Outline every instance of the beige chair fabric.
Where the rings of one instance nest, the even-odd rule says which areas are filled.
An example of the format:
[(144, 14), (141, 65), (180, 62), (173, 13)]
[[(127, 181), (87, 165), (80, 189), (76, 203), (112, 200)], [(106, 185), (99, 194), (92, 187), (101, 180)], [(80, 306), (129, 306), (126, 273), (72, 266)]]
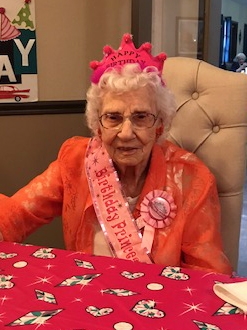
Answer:
[(207, 63), (196, 59), (179, 57), (171, 57), (166, 60), (164, 68), (164, 77), (168, 87), (175, 95), (177, 103), (177, 114), (173, 121), (169, 134), (168, 139), (185, 149), (195, 153), (210, 169), (216, 177), (222, 212), (222, 234), (225, 252), (229, 258), (235, 270), (237, 269), (242, 206), (243, 200), (243, 188), (245, 179), (246, 163), (247, 117), (247, 75), (223, 70)]

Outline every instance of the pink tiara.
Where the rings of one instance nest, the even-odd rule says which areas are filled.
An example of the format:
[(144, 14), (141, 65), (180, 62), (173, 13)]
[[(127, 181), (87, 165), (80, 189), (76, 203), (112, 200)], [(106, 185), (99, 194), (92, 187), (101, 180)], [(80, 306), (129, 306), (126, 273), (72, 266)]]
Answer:
[(120, 47), (116, 50), (109, 46), (108, 45), (104, 46), (103, 51), (104, 57), (100, 62), (96, 61), (90, 62), (90, 67), (93, 71), (91, 78), (91, 82), (98, 84), (99, 80), (102, 75), (108, 68), (117, 67), (121, 67), (128, 63), (139, 63), (141, 70), (149, 66), (153, 66), (157, 68), (161, 77), (164, 62), (167, 57), (165, 53), (161, 53), (154, 57), (151, 54), (152, 44), (147, 42), (143, 43), (137, 50), (133, 43), (131, 34), (127, 33), (123, 35)]

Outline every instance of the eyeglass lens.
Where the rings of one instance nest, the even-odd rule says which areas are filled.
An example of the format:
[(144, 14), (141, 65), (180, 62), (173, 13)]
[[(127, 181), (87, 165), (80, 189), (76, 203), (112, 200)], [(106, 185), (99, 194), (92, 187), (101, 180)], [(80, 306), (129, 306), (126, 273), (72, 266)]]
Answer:
[(128, 117), (124, 117), (124, 116), (118, 113), (108, 113), (104, 114), (100, 117), (100, 121), (103, 127), (108, 128), (120, 128), (123, 123), (126, 119), (129, 119), (134, 127), (137, 128), (151, 128), (154, 124), (156, 120), (156, 116), (153, 114), (142, 112), (138, 113), (135, 113)]

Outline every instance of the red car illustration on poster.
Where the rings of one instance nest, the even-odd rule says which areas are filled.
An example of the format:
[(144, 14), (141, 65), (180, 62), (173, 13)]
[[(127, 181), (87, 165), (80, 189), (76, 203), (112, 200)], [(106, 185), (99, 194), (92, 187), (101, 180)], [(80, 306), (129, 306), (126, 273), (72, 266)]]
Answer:
[(30, 89), (18, 89), (17, 87), (13, 86), (0, 86), (0, 100), (3, 99), (13, 99), (18, 102), (20, 102), (22, 98), (29, 98), (29, 95)]

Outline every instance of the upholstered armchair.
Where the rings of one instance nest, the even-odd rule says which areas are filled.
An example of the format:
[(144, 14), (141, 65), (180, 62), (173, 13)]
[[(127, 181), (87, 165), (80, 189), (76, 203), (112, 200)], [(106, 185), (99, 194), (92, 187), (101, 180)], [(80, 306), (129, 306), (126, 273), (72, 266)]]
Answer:
[(176, 144), (189, 151), (193, 152), (206, 164), (216, 177), (222, 212), (221, 228), (225, 252), (235, 269), (237, 268), (243, 195), (243, 188), (245, 179), (246, 163), (247, 119), (247, 75), (223, 70), (200, 60), (190, 58), (172, 57), (166, 60), (164, 68), (164, 78), (169, 88), (175, 95), (177, 103), (177, 114), (173, 121), (168, 138)]

